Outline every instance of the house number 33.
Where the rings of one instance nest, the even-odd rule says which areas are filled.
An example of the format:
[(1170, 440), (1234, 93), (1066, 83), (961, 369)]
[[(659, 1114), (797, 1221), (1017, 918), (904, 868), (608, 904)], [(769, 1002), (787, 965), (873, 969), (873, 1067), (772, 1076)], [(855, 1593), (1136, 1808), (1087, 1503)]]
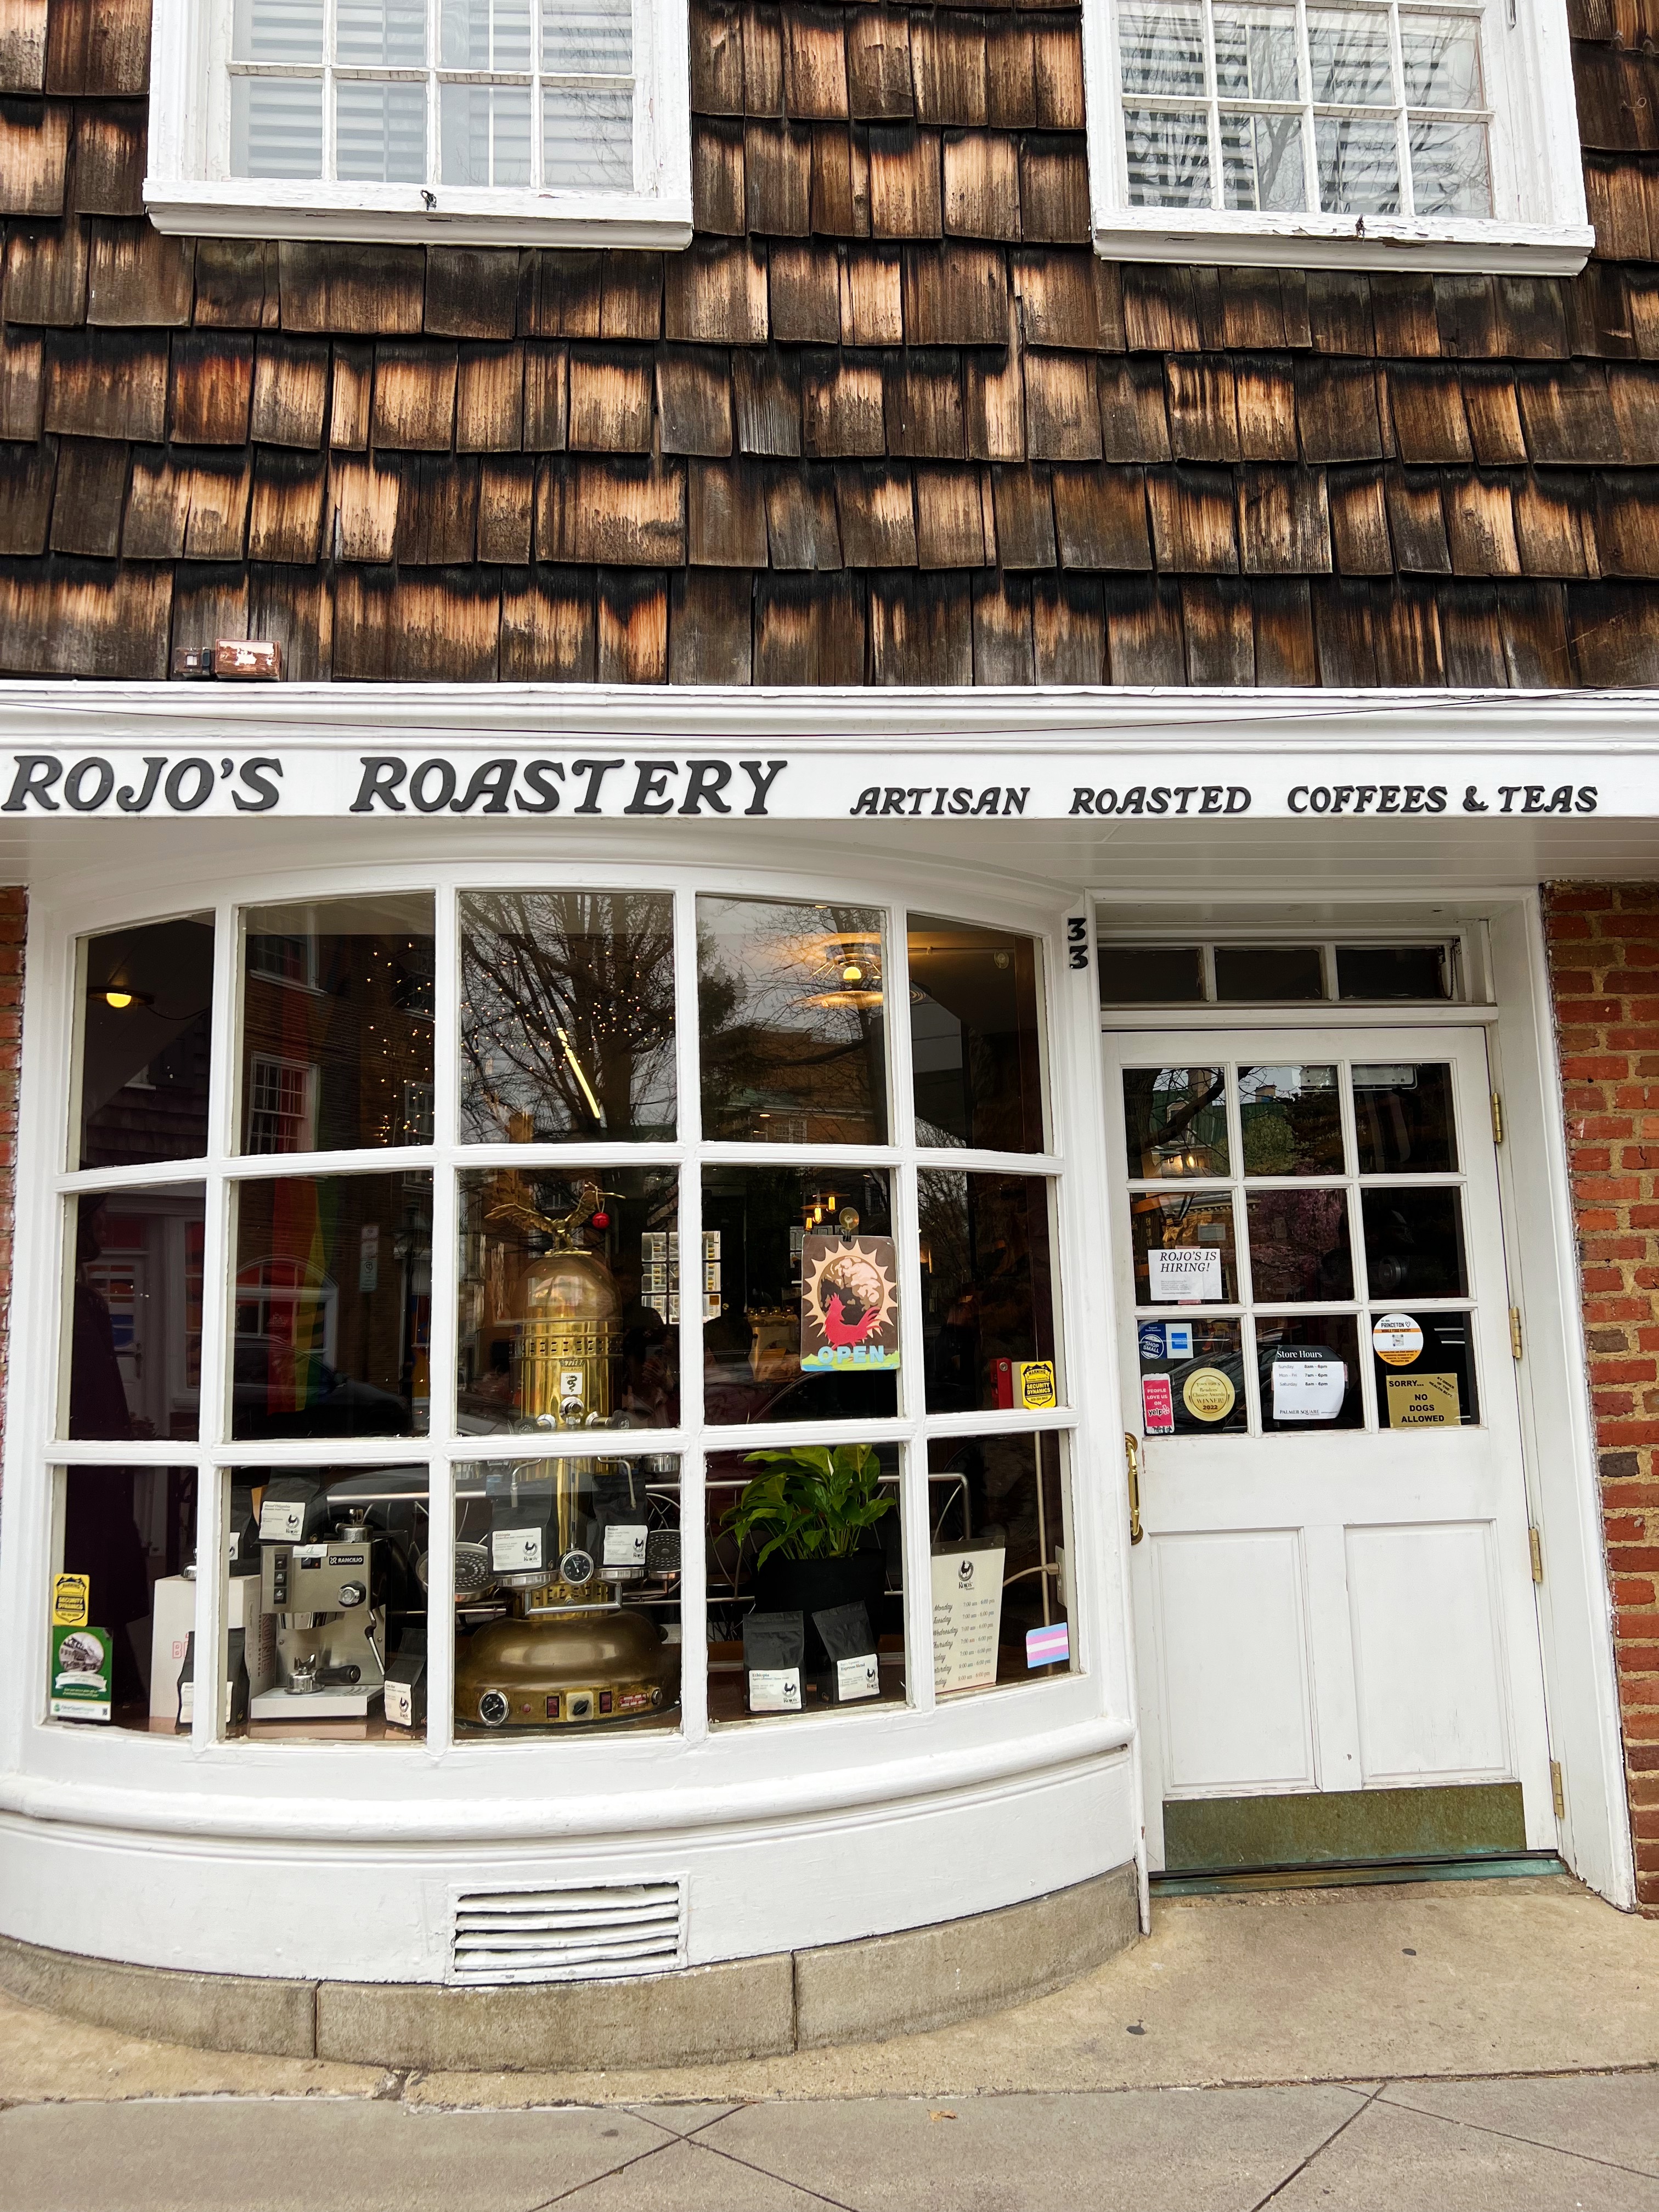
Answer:
[(1071, 916), (1066, 920), (1066, 938), (1069, 969), (1084, 970), (1089, 967), (1086, 916)]

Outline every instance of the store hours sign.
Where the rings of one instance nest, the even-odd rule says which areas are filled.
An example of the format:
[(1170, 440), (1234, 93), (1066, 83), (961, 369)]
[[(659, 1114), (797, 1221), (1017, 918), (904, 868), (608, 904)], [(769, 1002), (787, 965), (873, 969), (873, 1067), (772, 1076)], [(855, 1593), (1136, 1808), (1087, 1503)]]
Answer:
[(1589, 777), (1585, 756), (1522, 756), (1496, 767), (1485, 757), (1474, 775), (1455, 775), (1446, 756), (1326, 761), (1317, 780), (1252, 748), (1205, 755), (1157, 746), (962, 748), (911, 741), (915, 750), (824, 737), (769, 747), (684, 750), (633, 744), (502, 748), (467, 741), (439, 747), (378, 750), (313, 739), (255, 750), (165, 750), (62, 745), (0, 752), (0, 814), (62, 820), (264, 816), (402, 818), (466, 817), (483, 820), (746, 819), (884, 822), (1091, 819), (1126, 828), (1187, 819), (1283, 818), (1316, 825), (1333, 819), (1659, 814), (1659, 775), (1638, 758), (1601, 756)]

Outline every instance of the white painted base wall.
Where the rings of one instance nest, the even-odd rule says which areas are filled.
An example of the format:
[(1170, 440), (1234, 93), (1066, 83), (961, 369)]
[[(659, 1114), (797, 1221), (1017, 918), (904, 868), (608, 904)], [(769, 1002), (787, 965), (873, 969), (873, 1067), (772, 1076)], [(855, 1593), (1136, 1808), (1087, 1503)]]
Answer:
[(971, 1790), (821, 1817), (528, 1846), (202, 1842), (0, 1814), (0, 1932), (48, 1948), (158, 1967), (277, 1978), (434, 1983), (445, 1979), (453, 1892), (551, 1881), (683, 1880), (687, 1893), (688, 1965), (764, 1955), (964, 1917), (1069, 1887), (1132, 1860), (1138, 1844), (1129, 1752), (1122, 1750)]

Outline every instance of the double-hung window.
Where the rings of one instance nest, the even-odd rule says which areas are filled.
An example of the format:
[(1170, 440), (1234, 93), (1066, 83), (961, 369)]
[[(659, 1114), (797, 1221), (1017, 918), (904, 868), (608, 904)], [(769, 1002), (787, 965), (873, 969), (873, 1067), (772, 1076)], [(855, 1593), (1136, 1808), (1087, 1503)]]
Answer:
[(1580, 266), (1589, 247), (1560, 0), (1094, 0), (1091, 26), (1091, 171), (1097, 247), (1114, 257), (1312, 265), (1382, 265), (1563, 272)]
[(161, 228), (255, 235), (471, 243), (684, 244), (690, 236), (689, 85), (685, 0), (158, 0), (148, 210)]

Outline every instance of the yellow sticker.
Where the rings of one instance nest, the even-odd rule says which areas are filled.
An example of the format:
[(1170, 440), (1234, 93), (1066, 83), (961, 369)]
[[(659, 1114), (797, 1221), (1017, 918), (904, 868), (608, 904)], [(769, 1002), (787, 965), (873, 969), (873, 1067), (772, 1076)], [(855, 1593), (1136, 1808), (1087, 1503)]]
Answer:
[(1401, 1312), (1389, 1312), (1376, 1318), (1372, 1333), (1373, 1346), (1380, 1360), (1393, 1367), (1413, 1364), (1421, 1355), (1425, 1342), (1423, 1328), (1413, 1316)]
[(1232, 1412), (1237, 1397), (1233, 1383), (1224, 1373), (1213, 1368), (1199, 1368), (1189, 1373), (1182, 1387), (1182, 1400), (1188, 1410), (1197, 1419), (1209, 1423), (1223, 1420)]
[(52, 1626), (80, 1627), (87, 1625), (89, 1613), (89, 1577), (82, 1574), (62, 1573), (53, 1577)]
[(1049, 1409), (1057, 1403), (1054, 1362), (1036, 1360), (1014, 1363), (1015, 1395), (1018, 1405), (1024, 1409)]
[(1430, 1373), (1413, 1376), (1389, 1376), (1386, 1377), (1389, 1423), (1391, 1429), (1461, 1425), (1460, 1383), (1455, 1374)]

